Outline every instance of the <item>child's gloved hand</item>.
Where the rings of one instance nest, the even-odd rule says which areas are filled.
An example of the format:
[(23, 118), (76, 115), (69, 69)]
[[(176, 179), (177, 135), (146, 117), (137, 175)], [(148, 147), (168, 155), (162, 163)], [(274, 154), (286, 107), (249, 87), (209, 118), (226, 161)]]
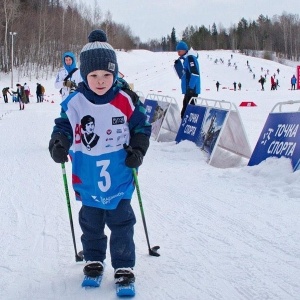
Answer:
[(68, 152), (70, 145), (70, 143), (68, 139), (65, 135), (59, 134), (55, 134), (51, 139), (49, 143), (49, 151), (52, 158), (56, 163), (63, 163), (68, 162)]
[(125, 163), (127, 167), (132, 168), (137, 168), (142, 164), (143, 160), (143, 156), (142, 152), (138, 149), (133, 148), (129, 145), (124, 144), (123, 146), (126, 152), (127, 152), (127, 156), (125, 160)]

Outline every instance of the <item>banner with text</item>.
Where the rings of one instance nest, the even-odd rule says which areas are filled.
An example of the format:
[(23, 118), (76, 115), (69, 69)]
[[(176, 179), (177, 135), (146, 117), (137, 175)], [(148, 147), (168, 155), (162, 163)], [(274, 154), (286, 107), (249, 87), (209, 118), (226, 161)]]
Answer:
[[(239, 115), (236, 107), (232, 104), (230, 102), (197, 98), (196, 100), (200, 101), (200, 105), (188, 105), (186, 110), (176, 137), (177, 144), (183, 140), (188, 140), (194, 142), (202, 150), (209, 154), (209, 163), (218, 167), (229, 167), (229, 163), (231, 163), (230, 168), (239, 158), (243, 157), (249, 159), (251, 155), (251, 150)], [(235, 160), (231, 157), (238, 157)]]
[(262, 131), (252, 155), (248, 164), (250, 166), (257, 165), (264, 160), (269, 157), (279, 157), (283, 156), (291, 159), (292, 164), (294, 171), (298, 170), (300, 167), (299, 165), (300, 161), (300, 133), (299, 129), (300, 121), (300, 112), (286, 112), (282, 113), (270, 113)]
[(206, 111), (207, 107), (200, 106), (188, 105), (186, 109), (185, 114), (180, 127), (179, 129), (175, 140), (178, 143), (183, 140), (188, 140), (194, 142), (198, 147), (200, 143), (201, 129), (203, 121)]

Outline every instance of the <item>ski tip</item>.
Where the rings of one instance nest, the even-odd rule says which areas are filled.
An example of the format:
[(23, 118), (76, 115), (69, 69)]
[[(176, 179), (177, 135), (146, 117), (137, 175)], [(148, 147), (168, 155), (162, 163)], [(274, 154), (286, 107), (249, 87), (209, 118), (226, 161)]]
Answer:
[(135, 288), (134, 283), (131, 283), (127, 285), (116, 284), (116, 293), (118, 297), (122, 298), (126, 298), (134, 297), (135, 295)]
[(82, 282), (81, 286), (84, 287), (99, 287), (102, 279), (102, 276), (93, 277), (85, 276)]

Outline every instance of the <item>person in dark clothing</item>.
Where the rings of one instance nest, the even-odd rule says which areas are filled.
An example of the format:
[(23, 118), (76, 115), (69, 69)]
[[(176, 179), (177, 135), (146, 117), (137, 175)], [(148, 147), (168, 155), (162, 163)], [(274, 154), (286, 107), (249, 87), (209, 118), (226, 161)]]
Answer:
[(219, 88), (220, 84), (218, 80), (216, 83), (217, 92), (218, 90), (219, 92)]
[(39, 83), (37, 83), (36, 92), (37, 99), (37, 103), (41, 103), (42, 101), (43, 94), (42, 89), (42, 85)]
[(8, 99), (7, 94), (8, 92), (11, 96), (12, 95), (9, 90), (9, 87), (4, 87), (6, 88), (3, 88), (2, 92), (5, 104), (6, 103), (8, 103)]
[[(193, 97), (197, 97), (201, 92), (200, 81), (200, 75), (198, 59), (198, 54), (192, 48), (188, 51), (188, 45), (184, 41), (180, 41), (176, 46), (176, 50), (179, 56), (179, 57), (175, 62), (175, 64), (182, 64), (182, 74), (178, 74), (181, 80), (181, 84), (182, 94), (184, 94), (183, 105), (181, 112), (181, 118), (183, 118), (186, 108), (189, 103), (193, 105), (195, 104), (193, 100), (190, 102)], [(183, 63), (180, 61), (183, 60)]]
[(261, 90), (264, 91), (264, 87), (265, 79), (261, 74), (261, 76), (258, 82), (261, 84)]
[(25, 106), (24, 103), (26, 103), (26, 95), (24, 89), (24, 87), (20, 84), (16, 84), (17, 88), (17, 93), (18, 99), (20, 110), (24, 110)]
[(234, 91), (236, 91), (236, 87), (237, 83), (235, 82), (233, 83), (234, 89)]

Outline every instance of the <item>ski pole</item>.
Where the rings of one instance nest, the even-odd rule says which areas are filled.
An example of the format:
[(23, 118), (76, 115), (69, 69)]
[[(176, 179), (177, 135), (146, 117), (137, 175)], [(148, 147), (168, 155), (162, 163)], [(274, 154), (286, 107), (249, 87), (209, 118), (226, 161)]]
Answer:
[(151, 248), (150, 245), (148, 233), (146, 223), (145, 216), (142, 203), (141, 195), (138, 182), (136, 170), (134, 167), (132, 170), (137, 193), (140, 209), (142, 217), (143, 224), (147, 242), (148, 245), (149, 255), (154, 256), (160, 256), (160, 254), (156, 251), (160, 248), (159, 246), (155, 246)]
[(74, 229), (72, 214), (70, 199), (69, 194), (67, 179), (65, 165), (64, 163), (61, 163), (63, 178), (65, 190), (66, 199), (68, 208), (68, 211), (70, 224), (72, 235), (73, 242), (75, 254), (75, 258), (76, 262), (83, 261), (83, 256), (82, 252), (77, 253), (76, 243)]

